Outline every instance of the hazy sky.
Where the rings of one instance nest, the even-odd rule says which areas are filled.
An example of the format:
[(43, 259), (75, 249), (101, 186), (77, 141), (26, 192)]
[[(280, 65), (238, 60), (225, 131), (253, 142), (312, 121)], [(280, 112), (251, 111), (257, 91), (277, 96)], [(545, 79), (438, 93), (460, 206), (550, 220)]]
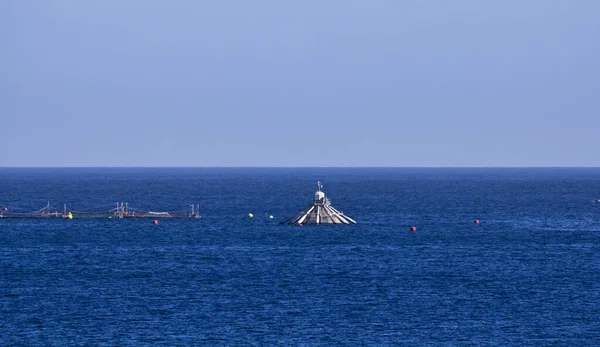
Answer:
[(248, 1), (0, 0), (0, 166), (600, 166), (600, 0), (462, 0)]

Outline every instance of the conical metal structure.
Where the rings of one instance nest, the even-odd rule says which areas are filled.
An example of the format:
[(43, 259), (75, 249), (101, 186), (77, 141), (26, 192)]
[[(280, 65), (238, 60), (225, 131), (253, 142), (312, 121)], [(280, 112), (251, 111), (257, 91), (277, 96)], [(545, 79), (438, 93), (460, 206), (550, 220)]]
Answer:
[(282, 224), (356, 224), (356, 221), (345, 215), (341, 212), (332, 207), (329, 200), (321, 190), (322, 186), (320, 182), (318, 182), (318, 191), (315, 193), (313, 201), (303, 210), (302, 210), (296, 215), (281, 223)]

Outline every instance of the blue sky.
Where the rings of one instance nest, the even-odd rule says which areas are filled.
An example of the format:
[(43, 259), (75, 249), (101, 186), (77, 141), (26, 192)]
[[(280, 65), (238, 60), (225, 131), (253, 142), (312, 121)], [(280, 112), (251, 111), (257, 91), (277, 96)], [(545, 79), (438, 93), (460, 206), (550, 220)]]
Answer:
[(237, 1), (5, 0), (0, 2), (0, 166), (600, 166), (599, 144), (600, 113), (600, 1), (555, 0), (509, 1), (462, 0), (452, 1)]

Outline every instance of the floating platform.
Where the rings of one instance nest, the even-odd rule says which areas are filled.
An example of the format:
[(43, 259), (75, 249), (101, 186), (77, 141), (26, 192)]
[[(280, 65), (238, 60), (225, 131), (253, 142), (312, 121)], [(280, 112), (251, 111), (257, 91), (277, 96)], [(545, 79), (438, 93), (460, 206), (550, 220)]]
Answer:
[(128, 207), (128, 203), (117, 203), (115, 208), (104, 210), (97, 208), (88, 209), (81, 211), (67, 210), (66, 204), (61, 212), (49, 203), (46, 206), (39, 210), (29, 212), (18, 209), (14, 209), (5, 207), (0, 210), (0, 218), (65, 218), (69, 219), (78, 218), (200, 218), (199, 209), (199, 205), (190, 205), (189, 212), (163, 212), (143, 211)]
[(332, 206), (329, 200), (321, 190), (322, 186), (320, 182), (317, 182), (318, 190), (315, 194), (313, 200), (306, 208), (302, 210), (296, 215), (279, 224), (317, 224), (315, 225), (324, 224), (356, 224), (357, 222), (336, 209)]

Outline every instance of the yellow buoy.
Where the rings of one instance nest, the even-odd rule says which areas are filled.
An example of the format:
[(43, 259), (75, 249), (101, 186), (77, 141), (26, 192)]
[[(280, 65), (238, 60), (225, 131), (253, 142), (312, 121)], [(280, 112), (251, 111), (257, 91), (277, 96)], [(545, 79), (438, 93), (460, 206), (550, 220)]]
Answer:
[(68, 219), (73, 219), (73, 216), (71, 212), (69, 212), (67, 216)]
[(249, 218), (253, 218), (253, 214), (251, 213), (249, 213), (248, 216)]

